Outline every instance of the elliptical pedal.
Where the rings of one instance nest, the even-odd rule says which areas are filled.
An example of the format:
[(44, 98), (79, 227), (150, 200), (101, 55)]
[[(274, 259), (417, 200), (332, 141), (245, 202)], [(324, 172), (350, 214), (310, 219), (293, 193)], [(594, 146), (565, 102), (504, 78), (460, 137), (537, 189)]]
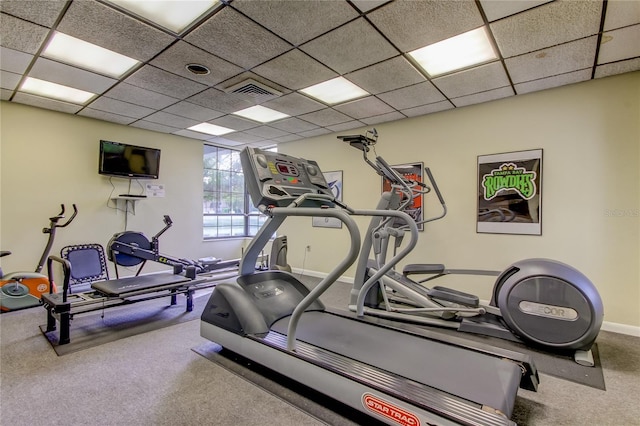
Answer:
[(461, 305), (472, 308), (479, 308), (479, 298), (475, 295), (441, 286), (435, 286), (428, 291), (428, 295), (433, 298)]

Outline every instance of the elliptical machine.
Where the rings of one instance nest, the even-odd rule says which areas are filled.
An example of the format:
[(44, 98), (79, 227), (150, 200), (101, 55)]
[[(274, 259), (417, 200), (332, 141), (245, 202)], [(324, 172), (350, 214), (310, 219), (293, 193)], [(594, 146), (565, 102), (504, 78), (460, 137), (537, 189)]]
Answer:
[[(404, 230), (387, 218), (373, 218), (363, 241), (351, 295), (350, 308), (360, 316), (367, 314), (424, 325), (442, 327), (519, 342), (557, 352), (573, 351), (574, 360), (581, 365), (594, 366), (591, 348), (599, 332), (603, 319), (603, 304), (597, 289), (586, 276), (569, 265), (551, 259), (526, 259), (514, 263), (502, 271), (447, 269), (443, 264), (412, 264), (404, 266), (402, 274), (392, 270), (382, 274), (378, 273), (385, 264), (391, 238), (395, 238), (394, 251), (401, 245)], [(377, 141), (376, 129), (363, 135), (337, 137), (363, 152), (364, 161), (380, 175), (391, 181), (393, 190), (383, 195), (377, 208), (391, 210), (403, 211), (416, 196), (434, 191), (443, 209), (442, 215), (422, 220), (419, 224), (442, 219), (447, 213), (446, 204), (429, 168), (424, 168), (432, 188), (420, 182), (411, 181), (401, 176), (379, 155), (372, 161), (366, 156)], [(423, 283), (451, 274), (497, 276), (490, 302), (482, 304), (476, 295), (440, 286), (427, 288)], [(428, 275), (426, 279), (417, 282), (410, 279), (409, 275)], [(373, 249), (374, 259), (369, 257)]]
[[(51, 286), (54, 293), (56, 290), (55, 283), (49, 281), (48, 277), (41, 272), (48, 257), (54, 242), (57, 229), (67, 227), (74, 219), (78, 212), (76, 205), (73, 203), (73, 214), (65, 223), (61, 224), (58, 222), (65, 217), (65, 206), (61, 203), (61, 212), (49, 219), (50, 223), (48, 227), (43, 228), (42, 232), (49, 235), (46, 245), (34, 272), (13, 272), (3, 276), (0, 268), (0, 311), (4, 312), (36, 306), (40, 304), (41, 295), (49, 292)], [(10, 254), (10, 251), (0, 252), (0, 258)]]

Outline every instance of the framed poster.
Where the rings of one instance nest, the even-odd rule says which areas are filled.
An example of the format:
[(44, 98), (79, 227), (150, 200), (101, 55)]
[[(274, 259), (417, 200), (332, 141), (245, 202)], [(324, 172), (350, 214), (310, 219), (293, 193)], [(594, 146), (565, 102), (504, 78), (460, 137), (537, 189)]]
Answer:
[[(391, 166), (394, 171), (407, 179), (421, 183), (423, 183), (423, 163), (411, 163)], [(423, 193), (414, 198), (412, 202), (405, 210), (418, 224), (419, 231), (424, 230), (424, 224), (420, 224), (423, 219)], [(382, 181), (382, 193), (391, 191), (391, 182), (383, 176)], [(405, 223), (401, 219), (396, 219), (399, 226)]]
[(531, 150), (499, 154), (478, 156), (478, 193), (477, 216), (477, 233), (484, 233), (541, 235), (542, 189), (542, 149)]
[[(333, 194), (338, 201), (342, 201), (343, 181), (343, 171), (331, 171), (329, 172), (322, 172)], [(330, 217), (312, 217), (312, 227), (342, 228), (342, 223), (339, 219)]]

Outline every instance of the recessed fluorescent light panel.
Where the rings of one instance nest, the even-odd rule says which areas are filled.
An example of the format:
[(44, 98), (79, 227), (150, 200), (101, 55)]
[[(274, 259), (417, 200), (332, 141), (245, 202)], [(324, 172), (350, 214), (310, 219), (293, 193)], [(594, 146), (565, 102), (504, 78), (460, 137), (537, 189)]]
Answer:
[(338, 77), (300, 90), (301, 92), (313, 97), (330, 105), (332, 105), (369, 95), (370, 94), (343, 77)]
[(54, 83), (30, 77), (27, 77), (20, 89), (20, 91), (58, 100), (64, 101), (76, 104), (84, 104), (96, 94), (89, 92)]
[(252, 107), (241, 110), (233, 113), (234, 115), (238, 115), (256, 121), (263, 123), (267, 123), (278, 120), (283, 118), (290, 117), (289, 115), (285, 114), (269, 108), (258, 105)]
[(476, 29), (425, 47), (409, 52), (410, 56), (428, 73), (430, 77), (434, 77), (457, 70), (487, 62), (498, 58), (486, 31), (486, 27), (481, 27)]
[(159, 25), (176, 33), (180, 33), (192, 23), (219, 3), (215, 0), (147, 0), (143, 1), (137, 0), (108, 0), (109, 2), (117, 5), (143, 18), (145, 18)]
[(59, 32), (55, 32), (51, 40), (44, 51), (43, 56), (105, 75), (116, 78), (120, 77), (139, 63), (139, 61), (109, 50)]
[(188, 130), (192, 130), (198, 132), (218, 136), (230, 133), (235, 131), (235, 130), (212, 124), (208, 123), (200, 123), (202, 124), (195, 125), (188, 128)]

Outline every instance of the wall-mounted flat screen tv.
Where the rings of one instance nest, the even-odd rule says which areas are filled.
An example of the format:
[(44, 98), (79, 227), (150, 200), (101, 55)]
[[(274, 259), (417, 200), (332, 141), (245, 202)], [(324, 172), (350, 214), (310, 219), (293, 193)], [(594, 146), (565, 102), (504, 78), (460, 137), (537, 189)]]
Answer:
[(137, 146), (116, 142), (100, 140), (99, 174), (129, 178), (158, 179), (159, 175), (160, 157), (161, 152), (159, 149)]

